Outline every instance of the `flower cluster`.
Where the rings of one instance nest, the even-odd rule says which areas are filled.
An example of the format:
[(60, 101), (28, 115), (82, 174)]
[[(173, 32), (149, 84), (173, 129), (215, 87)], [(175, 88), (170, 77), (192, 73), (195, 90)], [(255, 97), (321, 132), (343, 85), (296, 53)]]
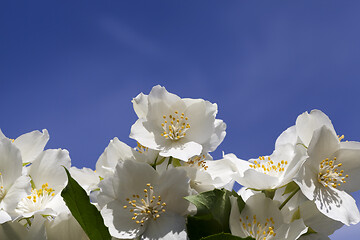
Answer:
[[(202, 99), (181, 98), (160, 86), (154, 86), (148, 95), (141, 93), (132, 100), (133, 106), (138, 119), (131, 128), (130, 137), (136, 141), (135, 147), (128, 146), (117, 138), (112, 139), (99, 158), (94, 170), (87, 168), (79, 169), (72, 167), (68, 152), (61, 149), (44, 149), (49, 137), (46, 130), (27, 133), (13, 140), (0, 133), (0, 239), (97, 239), (93, 233), (102, 223), (110, 239), (179, 240), (208, 238), (215, 239), (254, 239), (258, 240), (281, 239), (325, 239), (343, 225), (357, 224), (360, 220), (359, 211), (354, 200), (349, 193), (360, 189), (360, 142), (343, 141), (344, 137), (337, 134), (329, 118), (318, 109), (298, 115), (295, 125), (285, 130), (277, 139), (273, 154), (247, 160), (238, 159), (234, 154), (224, 154), (222, 159), (214, 160), (210, 154), (220, 145), (226, 134), (226, 123), (216, 118), (217, 105)], [(99, 215), (94, 226), (85, 223), (96, 217), (87, 215), (82, 208), (74, 208), (75, 201), (95, 208)], [(68, 199), (64, 193), (69, 188), (79, 199)], [(74, 178), (86, 197), (85, 203), (81, 192), (72, 187)], [(231, 191), (236, 180), (242, 187), (238, 192)]]

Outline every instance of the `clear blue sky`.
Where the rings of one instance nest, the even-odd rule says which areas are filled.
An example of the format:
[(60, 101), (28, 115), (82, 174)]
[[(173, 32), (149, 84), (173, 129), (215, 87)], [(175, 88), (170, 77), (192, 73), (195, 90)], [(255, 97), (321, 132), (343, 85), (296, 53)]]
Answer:
[[(1, 112), (0, 127), (8, 137), (14, 138), (21, 134), (37, 129), (48, 128), (51, 138), (46, 148), (65, 148), (69, 150), (73, 166), (94, 168), (97, 159), (114, 136), (132, 146), (135, 142), (128, 138), (131, 126), (136, 120), (130, 100), (140, 92), (148, 93), (153, 85), (160, 84), (182, 97), (203, 98), (218, 104), (219, 110), (218, 118), (223, 119), (228, 125), (226, 138), (214, 154), (214, 158), (221, 158), (221, 152), (232, 153), (244, 159), (272, 153), (276, 137), (288, 127), (294, 124), (297, 114), (316, 108), (322, 110), (331, 118), (339, 134), (344, 134), (347, 140), (360, 140), (360, 26), (360, 1), (218, 1), (163, 1), (4, 1), (0, 3), (0, 106)], [(360, 224), (345, 230), (350, 239), (360, 234)], [(342, 239), (339, 232), (331, 239)], [(356, 199), (360, 202), (360, 194), (356, 193)]]

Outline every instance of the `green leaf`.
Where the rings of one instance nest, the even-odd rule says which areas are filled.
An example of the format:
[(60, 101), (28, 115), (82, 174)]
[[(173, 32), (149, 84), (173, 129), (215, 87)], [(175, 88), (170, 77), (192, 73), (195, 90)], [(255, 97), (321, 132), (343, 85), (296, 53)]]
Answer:
[(195, 216), (188, 216), (187, 219), (187, 230), (188, 236), (190, 240), (198, 240), (205, 236), (207, 236), (219, 233), (219, 232), (223, 232), (222, 226), (217, 221), (210, 217), (209, 219), (200, 218)]
[(295, 221), (296, 220), (301, 218), (300, 210), (299, 206), (296, 211), (294, 213), (292, 217), (291, 222)]
[(255, 239), (251, 237), (243, 238), (229, 234), (230, 233), (221, 233), (217, 234), (201, 238), (201, 240), (255, 240)]
[(262, 190), (262, 194), (263, 192), (267, 198), (273, 199), (275, 195), (275, 191), (277, 190), (274, 189), (270, 189), (266, 190)]
[(173, 159), (172, 163), (174, 167), (177, 167), (182, 166), (179, 160), (180, 159), (173, 158)]
[(240, 201), (238, 199), (239, 208), (242, 209), (244, 205), (244, 203), (240, 197), (235, 193), (230, 192), (226, 190), (213, 189), (214, 190), (195, 195), (189, 196), (185, 198), (197, 207), (197, 215), (188, 217), (187, 226), (188, 235), (191, 240), (197, 240), (203, 237), (223, 232), (230, 233), (229, 224), (229, 219), (231, 207), (230, 196), (237, 196)]
[(230, 212), (231, 206), (229, 197), (231, 194), (231, 192), (224, 190), (215, 189), (212, 191), (210, 191), (199, 194), (186, 197), (187, 200), (194, 204), (197, 208), (197, 215), (210, 215), (218, 222), (224, 227), (224, 230), (228, 230), (228, 219)]
[(62, 190), (61, 195), (69, 209), (74, 217), (79, 223), (85, 232), (88, 236), (90, 240), (110, 240), (111, 238), (108, 229), (104, 224), (103, 218), (100, 213), (95, 206), (91, 204), (88, 196), (85, 191), (71, 176), (68, 170), (64, 167), (65, 170), (68, 177), (68, 183), (66, 187)]
[(283, 194), (281, 195), (284, 195), (292, 192), (298, 189), (298, 185), (294, 182), (293, 181), (287, 184)]

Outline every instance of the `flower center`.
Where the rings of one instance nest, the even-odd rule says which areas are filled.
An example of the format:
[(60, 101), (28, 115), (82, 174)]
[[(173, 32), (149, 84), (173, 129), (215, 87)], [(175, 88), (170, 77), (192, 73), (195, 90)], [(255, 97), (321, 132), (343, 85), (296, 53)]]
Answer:
[(259, 159), (259, 161), (255, 160), (254, 162), (255, 163), (250, 165), (250, 168), (257, 169), (255, 170), (260, 171), (266, 174), (273, 175), (277, 175), (285, 171), (285, 168), (288, 163), (287, 161), (282, 160), (278, 162), (274, 162), (270, 157), (265, 158), (264, 156), (260, 156)]
[(341, 183), (346, 183), (345, 179), (349, 177), (348, 175), (343, 176), (344, 170), (339, 170), (339, 169), (342, 165), (342, 163), (340, 163), (336, 164), (337, 159), (335, 156), (332, 161), (327, 158), (323, 160), (322, 160), (319, 166), (318, 181), (325, 187), (331, 186), (335, 188), (338, 186), (341, 186)]
[(266, 222), (263, 224), (256, 219), (256, 215), (254, 215), (253, 218), (249, 218), (247, 215), (244, 220), (240, 217), (241, 226), (243, 231), (246, 235), (254, 238), (257, 240), (265, 240), (270, 239), (276, 236), (276, 234), (274, 231), (274, 225), (275, 223), (272, 217), (266, 219)]
[(30, 195), (22, 199), (19, 203), (17, 209), (21, 211), (22, 212), (28, 212), (26, 213), (33, 212), (39, 210), (44, 209), (49, 202), (54, 198), (55, 194), (54, 192), (55, 190), (51, 188), (48, 188), (48, 183), (44, 183), (46, 184), (43, 184), (41, 189), (32, 188), (31, 193)]
[(206, 164), (205, 160), (206, 156), (203, 154), (204, 155), (200, 155), (189, 158), (189, 161), (184, 164), (186, 164), (191, 167), (195, 167), (204, 168), (202, 169), (207, 170), (208, 166)]
[(123, 206), (124, 209), (128, 209), (133, 215), (132, 219), (138, 224), (143, 226), (146, 221), (150, 219), (157, 220), (160, 216), (161, 213), (165, 212), (166, 203), (161, 201), (161, 196), (155, 196), (153, 191), (153, 187), (148, 183), (146, 188), (144, 190), (144, 197), (140, 199), (140, 195), (132, 195), (132, 199), (127, 198), (128, 204)]
[(186, 136), (186, 132), (190, 127), (189, 123), (187, 123), (188, 118), (184, 115), (184, 113), (179, 114), (179, 112), (175, 110), (175, 115), (171, 115), (171, 113), (169, 116), (163, 115), (164, 122), (161, 125), (164, 131), (164, 132), (160, 134), (167, 139), (176, 140)]

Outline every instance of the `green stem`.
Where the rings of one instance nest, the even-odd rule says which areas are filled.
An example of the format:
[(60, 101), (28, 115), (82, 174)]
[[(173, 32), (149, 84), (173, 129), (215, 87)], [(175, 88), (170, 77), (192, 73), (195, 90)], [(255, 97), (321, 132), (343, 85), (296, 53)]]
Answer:
[(156, 158), (154, 162), (151, 166), (156, 170), (156, 167), (159, 154), (156, 156)]
[(165, 169), (168, 169), (168, 166), (173, 163), (172, 162), (173, 157), (171, 155), (168, 161), (167, 168)]
[(288, 202), (289, 202), (292, 197), (300, 190), (300, 189), (299, 185), (296, 190), (294, 190), (284, 202), (280, 205), (279, 209), (281, 210), (287, 203)]

